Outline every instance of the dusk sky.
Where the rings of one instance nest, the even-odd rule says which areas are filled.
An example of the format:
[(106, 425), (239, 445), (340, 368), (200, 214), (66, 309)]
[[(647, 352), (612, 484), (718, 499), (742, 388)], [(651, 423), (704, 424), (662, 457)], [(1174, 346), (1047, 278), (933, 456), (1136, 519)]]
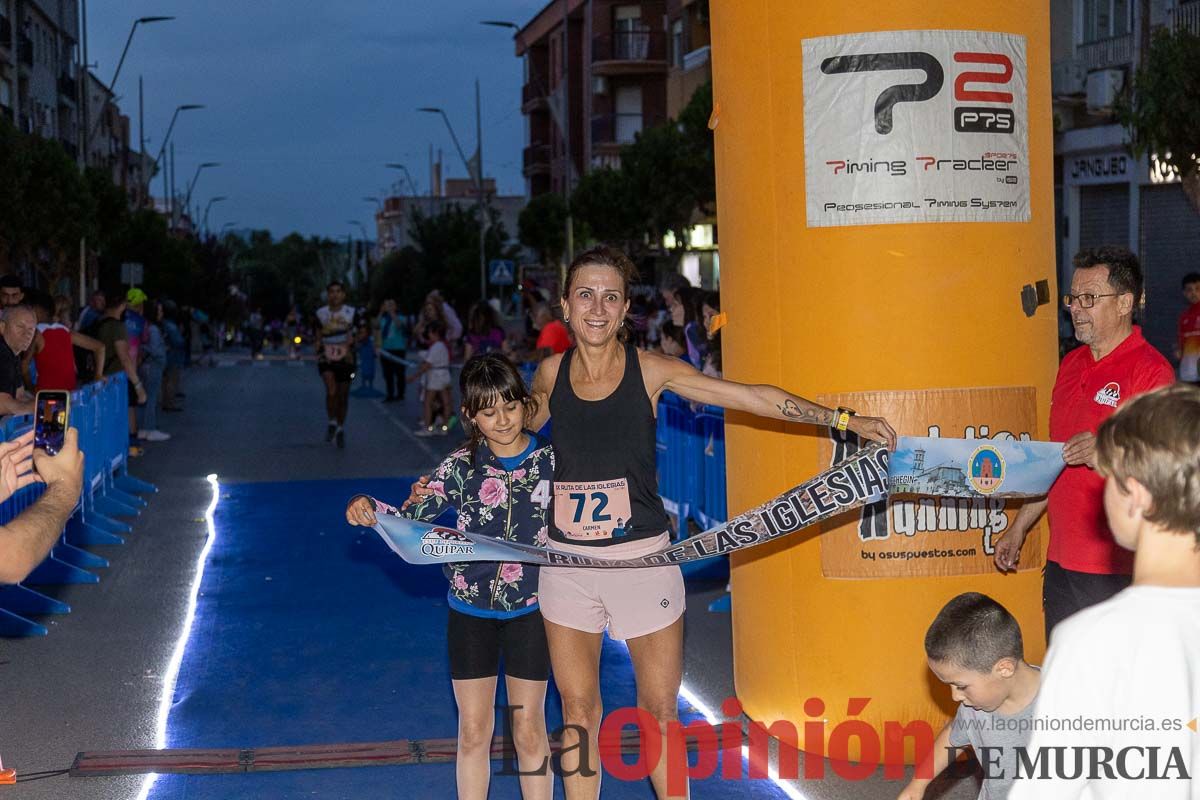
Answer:
[[(277, 238), (293, 231), (339, 237), (358, 230), (346, 221), (360, 220), (374, 239), (374, 205), (361, 198), (385, 194), (402, 173), (384, 167), (385, 162), (405, 162), (422, 192), (429, 190), (429, 146), (442, 150), (447, 177), (466, 175), (441, 117), (416, 112), (421, 105), (444, 108), (469, 158), (475, 147), (474, 81), (481, 80), (484, 174), (497, 177), (500, 194), (523, 194), (522, 157), (524, 122), (520, 110), (522, 66), (514, 54), (512, 31), (479, 25), (481, 19), (509, 20), (523, 26), (545, 5), (545, 0), (347, 0), (335, 3), (304, 0), (205, 1), (139, 0), (135, 3), (88, 3), (89, 59), (101, 80), (110, 81), (133, 20), (144, 15), (174, 15), (176, 20), (139, 26), (115, 88), (122, 109), (131, 119), (136, 147), (138, 76), (144, 79), (147, 150), (156, 154), (176, 106), (195, 102), (208, 108), (180, 113), (174, 132), (177, 191), (183, 192), (201, 161), (222, 163), (201, 173), (192, 202), (226, 194), (229, 199), (211, 206), (210, 228), (236, 221), (238, 228), (268, 228)], [(152, 183), (155, 197), (163, 194), (161, 173)]]

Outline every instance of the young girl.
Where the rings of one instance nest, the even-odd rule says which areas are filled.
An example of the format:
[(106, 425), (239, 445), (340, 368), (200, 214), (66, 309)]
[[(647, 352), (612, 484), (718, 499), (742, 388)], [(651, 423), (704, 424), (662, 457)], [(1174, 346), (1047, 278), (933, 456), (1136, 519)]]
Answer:
[[(544, 774), (523, 774), (520, 779), (524, 800), (550, 800), (553, 777), (548, 765), (549, 748), (543, 707), (549, 671), (549, 654), (537, 599), (538, 566), (518, 563), (468, 562), (447, 565), (449, 617), (447, 633), (453, 689), (459, 713), (457, 773), (459, 799), (487, 798), (498, 664), (503, 656), (509, 705), (514, 709), (512, 733), (521, 773), (534, 773), (545, 765)], [(524, 428), (537, 408), (514, 364), (498, 352), (475, 357), (464, 365), (460, 381), (462, 412), (471, 439), (441, 462), (430, 485), (433, 494), (403, 512), (364, 495), (353, 498), (345, 511), (348, 522), (355, 525), (375, 525), (377, 513), (399, 514), (426, 522), (435, 519), (450, 505), (458, 511), (457, 529), (543, 547), (547, 541), (547, 510), (550, 505), (554, 458), (550, 443)]]
[(420, 367), (407, 381), (411, 382), (424, 378), (424, 409), (422, 423), (414, 434), (418, 436), (430, 436), (446, 434), (449, 428), (449, 420), (443, 425), (438, 421), (449, 415), (451, 380), (449, 366), (450, 360), (449, 351), (444, 340), (446, 329), (445, 324), (434, 319), (424, 328), (428, 346)]

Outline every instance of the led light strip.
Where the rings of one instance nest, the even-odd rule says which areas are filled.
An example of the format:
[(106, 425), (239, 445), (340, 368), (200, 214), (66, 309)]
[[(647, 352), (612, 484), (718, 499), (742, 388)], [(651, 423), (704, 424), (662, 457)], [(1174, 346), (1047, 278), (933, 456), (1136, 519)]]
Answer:
[[(214, 514), (220, 497), (220, 487), (217, 474), (209, 474), (206, 478), (212, 489), (211, 501), (205, 512), (207, 531), (206, 541), (198, 557), (181, 630), (166, 671), (157, 715), (155, 745), (159, 749), (164, 749), (169, 745), (166, 740), (168, 720), (182, 660), (187, 646), (194, 621), (199, 589), (201, 585), (208, 557), (216, 537)], [(146, 800), (158, 777), (154, 772), (145, 777), (136, 800)]]

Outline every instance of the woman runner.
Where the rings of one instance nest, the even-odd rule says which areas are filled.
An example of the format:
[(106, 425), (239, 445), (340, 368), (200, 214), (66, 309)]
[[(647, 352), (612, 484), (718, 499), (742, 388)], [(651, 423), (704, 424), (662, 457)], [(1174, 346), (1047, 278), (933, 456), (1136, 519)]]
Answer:
[[(669, 542), (668, 522), (657, 488), (655, 457), (655, 408), (662, 391), (671, 391), (690, 400), (771, 418), (847, 429), (862, 437), (895, 445), (895, 433), (885, 419), (854, 415), (849, 409), (831, 410), (772, 385), (747, 385), (707, 376), (680, 359), (638, 349), (623, 341), (630, 289), (637, 269), (623, 252), (601, 245), (578, 255), (568, 268), (562, 301), (564, 319), (574, 336), (576, 346), (539, 364), (531, 392), (539, 408), (530, 425), (536, 431), (553, 415), (553, 437), (557, 463), (554, 476), (553, 548), (611, 558), (633, 558), (658, 550)], [(561, 767), (567, 800), (591, 800), (599, 795), (600, 777), (597, 738), (602, 716), (599, 663), (604, 630), (627, 643), (635, 672), (638, 706), (656, 717), (665, 736), (667, 723), (677, 720), (677, 699), (682, 677), (684, 586), (679, 566), (631, 569), (543, 568), (539, 594), (556, 684), (561, 695), (565, 727)], [(660, 759), (650, 778), (658, 798), (668, 798), (665, 759)], [(580, 771), (580, 744), (586, 744), (589, 772)], [(587, 731), (586, 743), (580, 743), (579, 729)], [(429, 491), (414, 485), (414, 497)]]

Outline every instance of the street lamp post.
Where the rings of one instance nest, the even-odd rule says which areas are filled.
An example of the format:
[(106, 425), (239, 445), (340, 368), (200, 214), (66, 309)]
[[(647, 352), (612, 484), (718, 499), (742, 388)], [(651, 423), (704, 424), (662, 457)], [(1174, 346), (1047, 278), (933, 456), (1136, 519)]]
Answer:
[(480, 229), (479, 237), (480, 301), (486, 301), (487, 295), (486, 291), (487, 281), (485, 245), (485, 236), (488, 225), (485, 209), (485, 193), (483, 181), (482, 158), (482, 140), (480, 117), (479, 84), (476, 80), (477, 161), (476, 171), (472, 170), (471, 166), (464, 153), (452, 126), (444, 110), (439, 107), (421, 107), (416, 110), (425, 113), (440, 114), (451, 136), (457, 151), (467, 171), (469, 177), (473, 178), (476, 186)]
[[(369, 253), (367, 250), (368, 240), (369, 238), (365, 227), (359, 220), (348, 220), (346, 224), (356, 226), (362, 234), (362, 238), (364, 253), (364, 257), (366, 258), (369, 266), (370, 258)], [(350, 254), (351, 252), (351, 259), (353, 262), (353, 249), (351, 245)]]
[(209, 231), (208, 222), (209, 211), (214, 203), (226, 200), (228, 196), (215, 196), (209, 200), (206, 206), (203, 218), (202, 228), (206, 231)]
[(390, 162), (385, 164), (386, 167), (398, 170), (402, 172), (404, 177), (407, 181), (414, 198), (420, 195), (419, 189), (405, 165), (401, 163)]
[[(113, 95), (114, 89), (126, 56), (138, 25), (173, 20), (174, 16), (144, 16), (135, 20), (132, 25), (113, 77), (108, 87), (109, 96)], [(91, 128), (84, 142), (85, 150), (85, 164), (86, 162), (86, 151), (90, 150), (90, 143), (101, 124), (104, 111), (109, 101), (106, 96), (104, 105), (97, 117), (95, 125)], [(86, 64), (85, 66), (84, 80), (86, 84)]]
[[(177, 106), (173, 114), (171, 120), (153, 165), (152, 170), (156, 168), (163, 157), (177, 118), (180, 112), (205, 108), (205, 106), (200, 104), (185, 104)], [(173, 206), (173, 199), (169, 198), (169, 188), (167, 174), (167, 170), (164, 169), (163, 173), (164, 181), (164, 201), (171, 200)]]
[[(570, 195), (577, 177), (573, 157), (571, 152), (569, 132), (570, 97), (569, 88), (569, 72), (564, 83), (564, 108), (560, 109), (550, 97), (548, 88), (538, 73), (531, 68), (528, 75), (541, 95), (546, 97), (552, 120), (558, 129), (563, 142), (566, 155), (566, 180), (564, 181), (563, 192), (566, 209), (566, 260), (570, 261), (573, 255), (574, 243), (573, 219), (570, 208)], [(483, 20), (480, 25), (512, 29), (514, 41), (522, 28), (514, 22), (498, 20)], [(564, 14), (564, 43), (569, 36), (567, 21)], [(563, 64), (567, 64), (564, 56)]]
[(184, 205), (185, 211), (190, 211), (191, 207), (190, 203), (195, 185), (202, 170), (207, 168), (220, 166), (220, 162), (204, 162), (198, 165), (193, 177), (188, 187)]

